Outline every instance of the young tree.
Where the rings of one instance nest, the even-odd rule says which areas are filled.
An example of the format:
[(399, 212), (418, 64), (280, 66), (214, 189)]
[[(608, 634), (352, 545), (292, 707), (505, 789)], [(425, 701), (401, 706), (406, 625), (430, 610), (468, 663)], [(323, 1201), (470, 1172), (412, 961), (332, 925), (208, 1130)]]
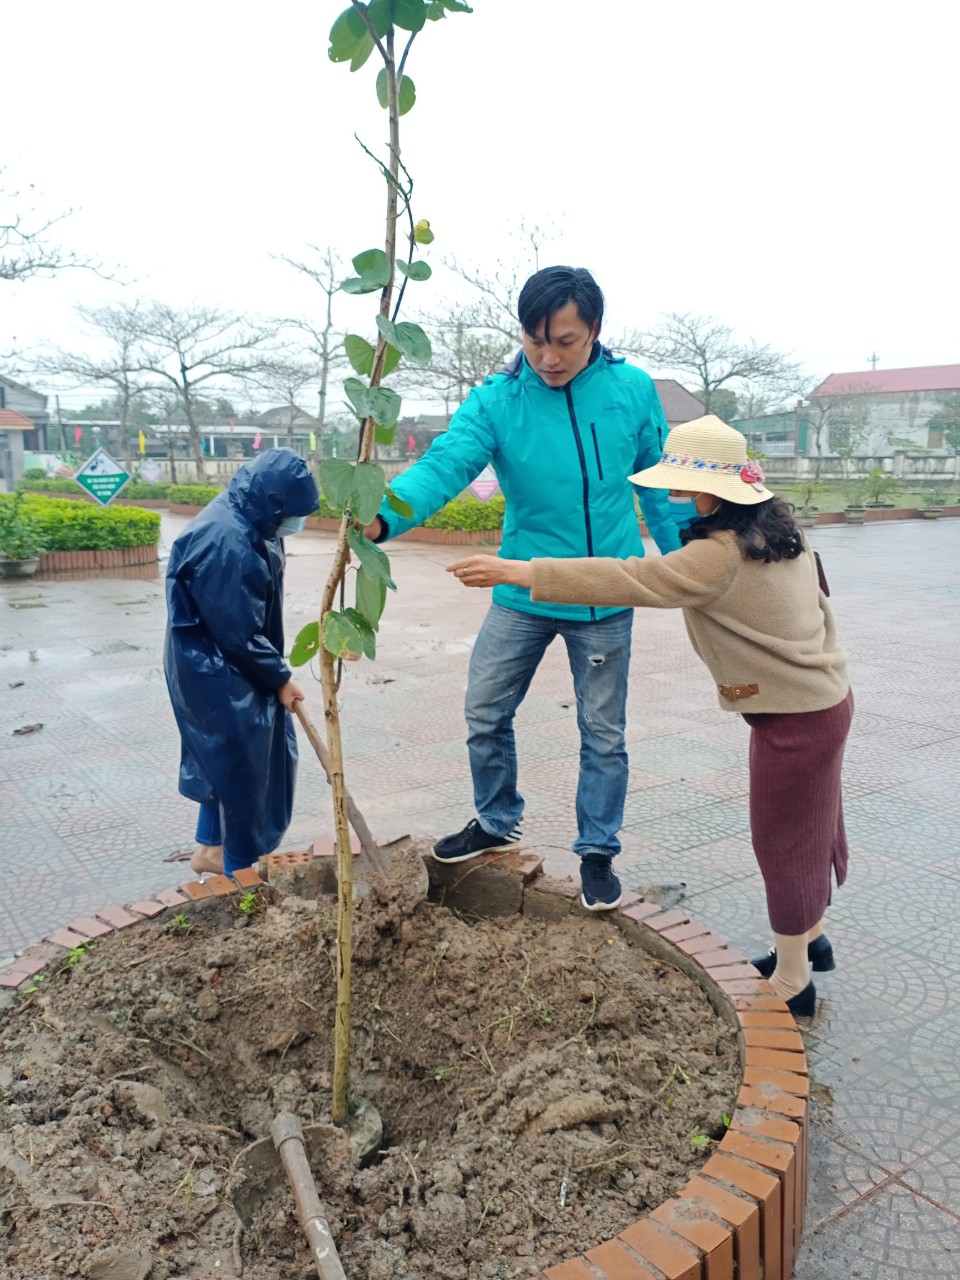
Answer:
[[(295, 643), (290, 662), (300, 665), (319, 653), (333, 797), (338, 873), (337, 999), (335, 1020), (332, 1113), (337, 1124), (347, 1122), (350, 1042), (350, 982), (352, 949), (353, 877), (338, 702), (337, 660), (349, 655), (375, 657), (376, 634), (388, 590), (394, 588), (387, 555), (361, 532), (377, 513), (385, 493), (394, 509), (409, 515), (411, 509), (388, 491), (382, 467), (370, 461), (375, 438), (385, 444), (393, 441), (401, 405), (399, 393), (382, 385), (383, 378), (405, 357), (422, 366), (430, 361), (431, 345), (421, 326), (397, 320), (407, 283), (430, 278), (430, 266), (415, 257), (417, 248), (434, 240), (427, 220), (413, 221), (412, 181), (401, 159), (399, 119), (416, 103), (416, 87), (405, 71), (412, 45), (429, 20), (438, 21), (450, 13), (472, 11), (460, 0), (353, 0), (331, 28), (329, 57), (358, 71), (376, 49), (383, 64), (375, 82), (379, 102), (388, 112), (387, 160), (377, 162), (386, 184), (385, 247), (368, 249), (352, 259), (355, 274), (340, 286), (350, 295), (379, 294), (375, 345), (356, 334), (345, 337), (345, 352), (358, 377), (348, 378), (343, 386), (359, 422), (360, 440), (357, 463), (330, 458), (321, 465), (321, 482), (328, 502), (343, 515), (331, 569), (322, 594), (319, 620), (304, 628)], [(334, 609), (351, 553), (357, 560), (355, 608)], [(398, 223), (401, 213), (408, 225), (406, 255), (398, 254)]]
[(174, 388), (188, 425), (191, 449), (200, 484), (206, 480), (202, 435), (196, 409), (198, 389), (204, 386), (208, 393), (234, 383), (245, 383), (262, 373), (269, 365), (273, 354), (270, 348), (275, 333), (261, 324), (254, 324), (234, 314), (216, 308), (190, 307), (180, 311), (161, 303), (151, 303), (138, 312), (136, 344), (138, 356), (134, 372), (150, 375)]
[(714, 399), (721, 389), (735, 391), (739, 405), (742, 395), (764, 395), (768, 408), (796, 389), (800, 379), (799, 368), (783, 355), (753, 341), (743, 342), (736, 338), (732, 329), (712, 317), (687, 313), (668, 313), (660, 325), (648, 332), (630, 335), (624, 342), (623, 349), (644, 359), (659, 371), (674, 371), (703, 404), (706, 413), (714, 412)]

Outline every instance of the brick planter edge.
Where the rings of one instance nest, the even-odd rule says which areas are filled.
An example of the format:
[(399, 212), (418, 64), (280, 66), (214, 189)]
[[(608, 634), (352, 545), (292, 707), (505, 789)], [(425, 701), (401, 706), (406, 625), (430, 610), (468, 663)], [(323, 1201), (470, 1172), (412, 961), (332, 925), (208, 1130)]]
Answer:
[[(759, 1280), (791, 1280), (801, 1239), (807, 1193), (810, 1114), (808, 1070), (802, 1040), (789, 1010), (745, 958), (679, 908), (666, 911), (628, 891), (611, 919), (630, 942), (676, 966), (701, 986), (717, 1013), (737, 1030), (743, 1078), (729, 1128), (713, 1154), (679, 1192), (608, 1241), (545, 1270), (529, 1280)], [(252, 891), (265, 885), (311, 896), (335, 887), (335, 854), (332, 841), (321, 836), (311, 851), (269, 855), (255, 868), (186, 883), (125, 906), (106, 906), (90, 917), (78, 917), (0, 970), (0, 994), (8, 999), (48, 967), (57, 965), (72, 947), (173, 910), (196, 909), (206, 900)], [(468, 914), (501, 916), (519, 912), (544, 920), (559, 919), (576, 910), (580, 889), (574, 881), (544, 877), (541, 858), (534, 854), (483, 855), (466, 865), (445, 866), (425, 858), (434, 888), (441, 891), (443, 903)]]

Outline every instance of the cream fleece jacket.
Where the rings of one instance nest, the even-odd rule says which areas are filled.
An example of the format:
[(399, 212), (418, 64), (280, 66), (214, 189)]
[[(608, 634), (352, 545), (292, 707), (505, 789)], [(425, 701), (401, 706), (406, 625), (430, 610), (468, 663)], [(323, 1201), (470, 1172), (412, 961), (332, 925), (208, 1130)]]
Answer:
[(720, 532), (661, 557), (617, 559), (599, 558), (533, 559), (533, 600), (636, 607), (682, 608), (690, 641), (717, 683), (719, 706), (735, 712), (786, 713), (823, 710), (840, 703), (848, 691), (846, 655), (837, 645), (835, 621), (827, 600), (820, 591), (814, 555), (808, 544), (800, 557), (768, 564), (743, 557), (733, 532)]

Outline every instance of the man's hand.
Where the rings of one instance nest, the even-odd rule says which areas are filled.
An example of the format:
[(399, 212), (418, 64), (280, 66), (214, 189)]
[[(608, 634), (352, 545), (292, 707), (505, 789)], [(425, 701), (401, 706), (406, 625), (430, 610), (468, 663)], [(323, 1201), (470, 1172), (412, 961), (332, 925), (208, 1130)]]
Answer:
[(483, 554), (478, 554), (454, 562), (447, 566), (447, 572), (453, 573), (463, 585), (471, 587), (490, 587), (502, 584), (507, 584), (528, 588), (532, 588), (532, 565), (527, 561), (511, 560)]
[(304, 699), (304, 694), (302, 690), (295, 680), (292, 677), (288, 682), (277, 691), (277, 696), (282, 705), (288, 710), (293, 712), (295, 702)]
[(362, 531), (364, 536), (371, 541), (375, 541), (381, 534), (383, 530), (383, 524), (378, 514), (369, 525), (364, 526)]

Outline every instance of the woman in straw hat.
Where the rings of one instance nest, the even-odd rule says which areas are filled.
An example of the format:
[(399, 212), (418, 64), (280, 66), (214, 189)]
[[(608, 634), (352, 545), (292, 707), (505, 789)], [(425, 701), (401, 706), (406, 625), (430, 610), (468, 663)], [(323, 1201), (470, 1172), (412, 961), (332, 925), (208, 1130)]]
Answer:
[(483, 588), (505, 582), (531, 590), (532, 600), (682, 609), (691, 643), (714, 677), (721, 708), (740, 713), (750, 726), (750, 815), (753, 844), (764, 881), (775, 949), (755, 963), (796, 1015), (812, 1015), (817, 994), (809, 972), (834, 969), (833, 950), (823, 933), (822, 918), (830, 900), (832, 875), (840, 886), (846, 877), (847, 853), (841, 802), (841, 765), (853, 707), (844, 653), (837, 645), (835, 620), (823, 593), (817, 560), (792, 519), (790, 507), (765, 487), (762, 469), (747, 456), (745, 437), (710, 414), (670, 431), (659, 463), (630, 477), (639, 486), (668, 489), (681, 529), (682, 548), (661, 558), (504, 560), (488, 555), (471, 556), (447, 567), (464, 585)]

